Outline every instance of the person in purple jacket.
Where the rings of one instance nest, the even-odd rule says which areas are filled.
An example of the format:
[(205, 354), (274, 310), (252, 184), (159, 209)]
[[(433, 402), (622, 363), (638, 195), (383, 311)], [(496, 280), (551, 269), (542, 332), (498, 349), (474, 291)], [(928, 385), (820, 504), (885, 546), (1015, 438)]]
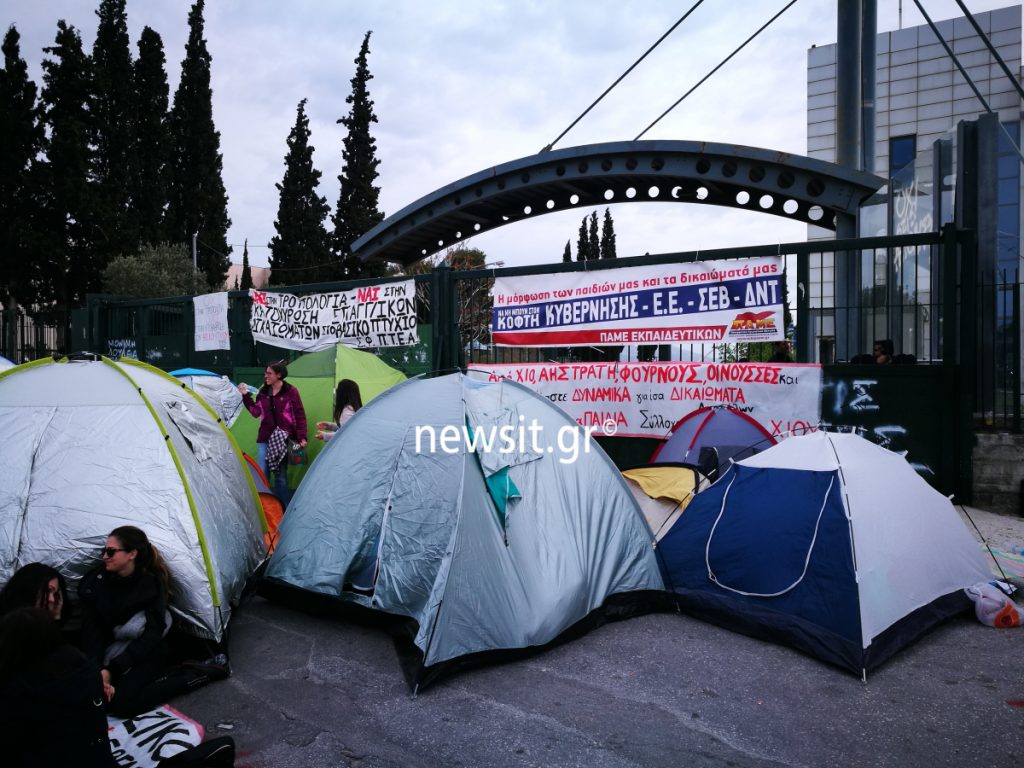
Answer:
[(307, 444), (307, 422), (301, 398), (297, 389), (285, 381), (288, 373), (284, 360), (268, 364), (265, 371), (265, 385), (258, 391), (255, 401), (246, 384), (238, 384), (246, 407), (253, 416), (261, 419), (257, 439), (258, 461), (268, 479), (274, 474), (272, 489), (286, 508), (290, 498), (287, 477), (287, 456), (282, 457), (278, 448), (281, 435), (274, 432), (279, 429), (289, 438), (296, 441), (304, 448)]

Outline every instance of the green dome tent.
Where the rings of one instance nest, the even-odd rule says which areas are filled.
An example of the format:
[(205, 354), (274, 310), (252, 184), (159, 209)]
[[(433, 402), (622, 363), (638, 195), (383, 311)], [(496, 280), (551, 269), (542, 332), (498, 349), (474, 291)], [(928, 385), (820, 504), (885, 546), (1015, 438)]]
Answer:
[[(350, 348), (339, 344), (332, 348), (304, 354), (288, 364), (288, 382), (297, 388), (301, 396), (309, 430), (309, 444), (307, 451), (310, 464), (324, 446), (324, 442), (314, 439), (316, 421), (331, 421), (333, 414), (333, 397), (337, 382), (346, 378), (354, 380), (359, 386), (362, 400), (365, 404), (381, 393), (405, 379), (405, 375), (384, 363), (373, 354)], [(255, 458), (259, 421), (246, 412), (241, 415), (231, 428), (232, 433), (244, 452)], [(289, 473), (290, 484), (294, 489), (304, 475), (307, 467), (292, 467)], [(245, 383), (254, 389), (263, 385), (262, 368), (251, 374)]]

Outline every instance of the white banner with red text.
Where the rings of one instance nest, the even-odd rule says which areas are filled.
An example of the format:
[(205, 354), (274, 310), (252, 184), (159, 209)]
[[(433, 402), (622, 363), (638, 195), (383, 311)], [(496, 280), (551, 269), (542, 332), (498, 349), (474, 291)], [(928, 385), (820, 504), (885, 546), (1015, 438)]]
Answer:
[(665, 438), (675, 423), (691, 412), (702, 407), (730, 406), (756, 420), (777, 439), (815, 430), (820, 422), (821, 366), (814, 364), (654, 362), (650, 363), (606, 363), (473, 365), (468, 372), (471, 376), (493, 380), (505, 378), (529, 387), (561, 408), (581, 426), (596, 428), (594, 433), (627, 437)]
[(332, 347), (339, 343), (355, 348), (370, 348), (414, 345), (418, 343), (415, 291), (415, 281), (408, 280), (341, 291), (300, 295), (249, 289), (252, 305), (250, 324), (253, 337), (257, 341), (282, 348), (301, 351), (316, 351)]
[(758, 342), (784, 339), (782, 257), (772, 257), (631, 267), (603, 270), (496, 278), (490, 293), (493, 299), (491, 330), (495, 345), (559, 346), (622, 345), (714, 342)]

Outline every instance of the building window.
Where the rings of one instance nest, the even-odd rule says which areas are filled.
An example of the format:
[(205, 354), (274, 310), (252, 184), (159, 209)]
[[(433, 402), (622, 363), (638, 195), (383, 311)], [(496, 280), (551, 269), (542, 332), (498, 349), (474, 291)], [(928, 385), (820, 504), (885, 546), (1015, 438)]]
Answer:
[(916, 156), (916, 135), (893, 137), (889, 139), (889, 173), (890, 177), (894, 175), (909, 164), (913, 162)]

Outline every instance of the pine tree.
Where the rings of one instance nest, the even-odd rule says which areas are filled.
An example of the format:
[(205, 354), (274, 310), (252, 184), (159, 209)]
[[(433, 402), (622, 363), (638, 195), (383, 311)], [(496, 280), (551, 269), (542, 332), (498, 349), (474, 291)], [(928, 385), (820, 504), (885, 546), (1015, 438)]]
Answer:
[(100, 290), (102, 263), (97, 257), (92, 205), (93, 193), (89, 179), (91, 160), (90, 144), (91, 62), (84, 52), (80, 35), (77, 29), (60, 20), (54, 45), (43, 50), (53, 58), (42, 61), (44, 85), (41, 97), (44, 125), (48, 134), (44, 147), (46, 161), (40, 165), (40, 194), (38, 216), (34, 229), (38, 239), (39, 267), (47, 278), (46, 291), (39, 299), (67, 308), (79, 305), (87, 293)]
[(572, 257), (570, 241), (567, 240), (564, 250), (562, 260), (565, 263), (572, 263)]
[(324, 223), (330, 211), (325, 198), (317, 194), (321, 173), (313, 165), (314, 147), (310, 145), (309, 121), (305, 113), (306, 99), (298, 103), (295, 124), (287, 139), (288, 152), (286, 156), (284, 178), (276, 186), (279, 192), (279, 205), (275, 228), (277, 233), (269, 243), (270, 250), (271, 284), (280, 285), (319, 282), (340, 278), (337, 267), (330, 253), (329, 240)]
[(247, 238), (244, 243), (241, 277), (239, 287), (242, 290), (248, 290), (254, 287), (251, 269), (248, 256)]
[(600, 242), (598, 232), (598, 219), (596, 211), (593, 211), (590, 218), (588, 241), (588, 259), (595, 260), (601, 258)]
[(5, 34), (2, 45), (3, 68), (0, 72), (0, 309), (18, 302), (29, 307), (36, 302), (40, 275), (36, 273), (37, 263), (32, 254), (31, 221), (35, 208), (31, 203), (35, 196), (35, 159), (42, 147), (44, 138), (37, 107), (37, 86), (28, 76), (27, 66), (20, 53), (20, 36), (13, 24)]
[(138, 248), (137, 221), (129, 199), (134, 175), (134, 162), (132, 65), (127, 27), (126, 0), (101, 0), (97, 14), (99, 21), (92, 55), (93, 101), (91, 106), (94, 148), (91, 173), (94, 180), (94, 222), (97, 232), (95, 240), (96, 254), (101, 269), (112, 257), (136, 252)]
[(227, 213), (227, 196), (222, 179), (223, 159), (220, 150), (220, 136), (213, 123), (210, 77), (211, 59), (204, 37), (204, 0), (196, 0), (189, 13), (189, 35), (178, 88), (175, 93), (170, 122), (172, 139), (171, 175), (172, 185), (167, 216), (167, 233), (171, 242), (188, 243), (196, 232), (198, 241), (198, 264), (210, 288), (217, 289), (224, 284), (230, 261), (226, 235), (231, 222)]
[(587, 217), (584, 216), (579, 229), (577, 247), (577, 261), (586, 261), (590, 259), (589, 253), (590, 243), (587, 228)]
[(615, 242), (616, 240), (613, 221), (609, 209), (606, 208), (603, 222), (600, 245), (600, 259), (613, 259), (617, 257), (616, 246)]
[(379, 189), (374, 183), (378, 176), (375, 140), (370, 133), (371, 124), (378, 121), (366, 85), (372, 77), (367, 64), (368, 48), (371, 32), (367, 32), (355, 62), (357, 71), (351, 81), (352, 91), (345, 101), (351, 105), (348, 115), (338, 120), (348, 131), (343, 143), (343, 168), (339, 176), (340, 192), (334, 215), (333, 249), (342, 264), (346, 278), (384, 276), (388, 267), (382, 262), (362, 262), (351, 255), (351, 243), (382, 221), (385, 215), (378, 209)]
[(135, 164), (131, 192), (132, 205), (138, 225), (139, 238), (143, 244), (157, 244), (167, 239), (164, 223), (169, 191), (167, 175), (169, 154), (171, 143), (168, 120), (169, 90), (165, 67), (166, 62), (162, 39), (154, 30), (145, 26), (138, 42), (139, 54), (133, 72)]

